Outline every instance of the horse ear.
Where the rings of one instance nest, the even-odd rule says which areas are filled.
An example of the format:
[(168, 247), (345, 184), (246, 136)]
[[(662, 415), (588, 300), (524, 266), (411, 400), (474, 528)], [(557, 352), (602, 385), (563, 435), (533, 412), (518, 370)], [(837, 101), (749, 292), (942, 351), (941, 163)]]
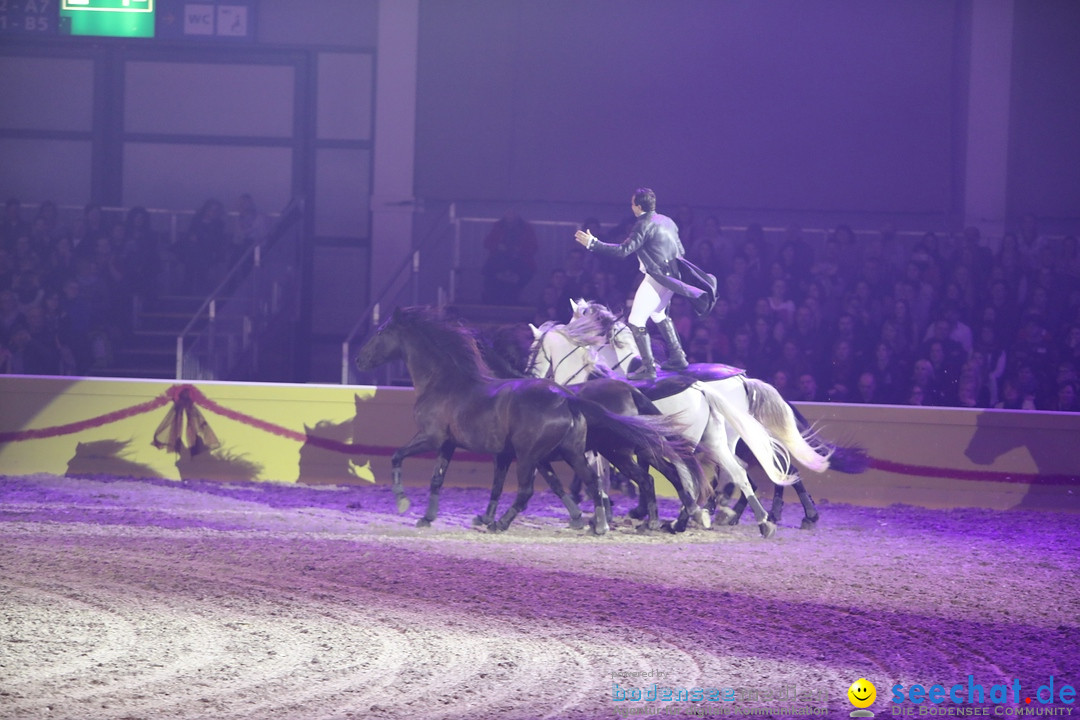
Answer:
[(571, 297), (570, 301), (572, 312), (576, 313), (578, 309), (579, 305), (578, 306), (578, 301), (572, 298)]
[(542, 333), (536, 326), (529, 322), (529, 327), (533, 335), (533, 339), (538, 339), (541, 337)]

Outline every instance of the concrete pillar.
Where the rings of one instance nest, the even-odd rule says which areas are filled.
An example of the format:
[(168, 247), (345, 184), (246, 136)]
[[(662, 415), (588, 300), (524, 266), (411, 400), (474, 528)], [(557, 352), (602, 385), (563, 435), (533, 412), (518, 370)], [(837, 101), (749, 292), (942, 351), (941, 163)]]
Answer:
[(996, 241), (1003, 234), (1006, 221), (1009, 124), (1014, 0), (977, 0), (971, 3), (971, 32), (968, 93), (966, 162), (964, 174), (964, 225), (980, 227), (984, 236)]
[(419, 0), (381, 0), (378, 11), (373, 176), (371, 205), (372, 219), (371, 257), (372, 299), (376, 298), (411, 248), (412, 241), (418, 36)]

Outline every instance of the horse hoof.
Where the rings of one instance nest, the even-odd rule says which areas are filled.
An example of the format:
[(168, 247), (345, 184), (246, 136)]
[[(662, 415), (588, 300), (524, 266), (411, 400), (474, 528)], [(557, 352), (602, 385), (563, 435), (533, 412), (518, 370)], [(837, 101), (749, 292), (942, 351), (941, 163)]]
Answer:
[(717, 510), (714, 520), (717, 525), (736, 525), (739, 521), (739, 516), (731, 508), (724, 506), (720, 506)]
[(492, 522), (487, 525), (488, 530), (493, 533), (499, 533), (504, 532), (507, 528), (499, 522)]
[(814, 516), (813, 518), (809, 517), (804, 517), (800, 525), (800, 529), (807, 530), (816, 529), (819, 516)]
[(428, 528), (432, 526), (432, 521), (424, 517), (423, 517), (416, 521), (416, 528)]
[(707, 530), (711, 528), (711, 519), (709, 513), (703, 510), (698, 510), (694, 515), (695, 520), (700, 524), (702, 528)]
[(583, 517), (580, 516), (575, 518), (571, 518), (569, 521), (569, 528), (576, 530), (583, 530), (586, 526), (586, 522)]
[(641, 520), (645, 518), (647, 514), (647, 511), (639, 507), (635, 507), (628, 512), (628, 516), (633, 519), (637, 520)]
[(410, 508), (411, 504), (410, 500), (404, 496), (399, 496), (396, 500), (396, 506), (398, 514), (403, 514)]
[(479, 515), (475, 515), (471, 522), (473, 527), (482, 527), (487, 525), (490, 521), (484, 517)]
[(593, 534), (597, 536), (601, 536), (606, 535), (609, 529), (607, 525), (603, 524), (604, 525), (593, 525)]
[(776, 534), (777, 526), (773, 523), (767, 520), (759, 524), (759, 529), (762, 537), (766, 539), (773, 537)]

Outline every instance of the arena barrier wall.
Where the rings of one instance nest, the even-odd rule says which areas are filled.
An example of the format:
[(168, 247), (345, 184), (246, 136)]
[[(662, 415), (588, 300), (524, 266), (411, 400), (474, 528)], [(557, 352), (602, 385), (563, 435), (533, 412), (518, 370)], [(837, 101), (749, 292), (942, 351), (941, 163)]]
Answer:
[[(389, 483), (390, 455), (414, 434), (413, 389), (392, 387), (194, 382), (12, 376), (0, 376), (0, 474), (110, 475), (180, 480), (261, 481), (310, 484)], [(897, 503), (939, 508), (1038, 509), (1080, 511), (1080, 414), (803, 403), (797, 407), (834, 443), (863, 446), (871, 456), (871, 470), (856, 477), (835, 472), (805, 476), (815, 500), (882, 507)], [(446, 479), (450, 486), (489, 486), (492, 472), (490, 458), (458, 450)], [(432, 469), (431, 454), (405, 461), (406, 479), (410, 485), (426, 485)], [(661, 481), (659, 490), (673, 496), (670, 486)]]

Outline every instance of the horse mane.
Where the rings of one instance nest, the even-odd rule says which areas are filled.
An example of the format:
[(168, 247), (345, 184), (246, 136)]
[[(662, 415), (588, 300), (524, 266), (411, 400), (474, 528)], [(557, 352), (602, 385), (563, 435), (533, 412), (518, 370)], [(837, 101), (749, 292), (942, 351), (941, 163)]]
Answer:
[(612, 328), (617, 319), (612, 312), (602, 305), (595, 303), (590, 303), (590, 308), (597, 308), (597, 312), (591, 312), (573, 318), (571, 322), (561, 327), (562, 332), (573, 342), (578, 345), (601, 346), (607, 343)]
[(459, 322), (444, 319), (432, 308), (421, 306), (401, 309), (395, 317), (395, 324), (409, 331), (411, 337), (418, 342), (424, 353), (441, 367), (450, 368), (467, 379), (479, 382), (486, 382), (494, 379), (494, 374), (484, 359), (474, 331)]
[(588, 350), (585, 354), (584, 367), (588, 376), (593, 377), (599, 376), (622, 379), (601, 357), (598, 352), (605, 342), (603, 338), (595, 335), (593, 331), (584, 331), (578, 332), (568, 324), (560, 324), (555, 321), (547, 321), (538, 328), (544, 335), (555, 333), (561, 335), (574, 346)]
[(595, 346), (600, 346), (610, 343), (619, 350), (628, 346), (627, 340), (621, 336), (619, 325), (624, 321), (606, 306), (596, 301), (582, 301), (585, 305), (585, 310), (572, 319), (570, 325), (575, 328), (575, 336), (580, 337), (583, 341)]

